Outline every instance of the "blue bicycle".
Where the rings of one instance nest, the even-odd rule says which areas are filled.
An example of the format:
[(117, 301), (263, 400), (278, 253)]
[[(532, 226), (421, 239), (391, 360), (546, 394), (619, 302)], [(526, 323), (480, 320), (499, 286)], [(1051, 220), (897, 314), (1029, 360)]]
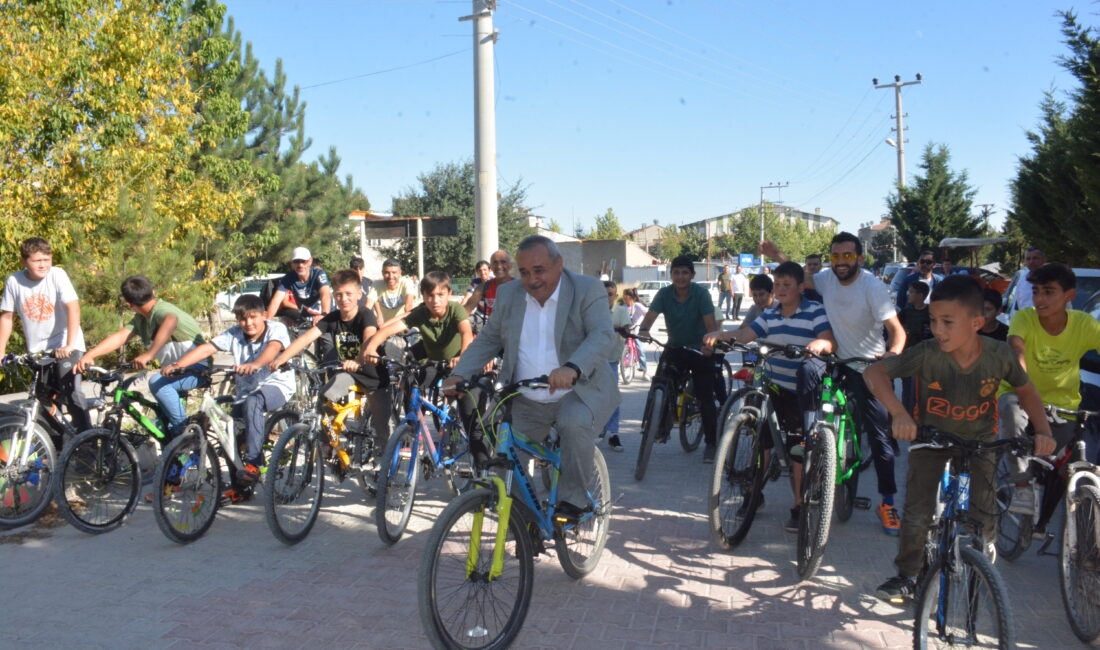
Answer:
[[(556, 512), (561, 456), (552, 435), (544, 444), (531, 440), (500, 419), (501, 407), (520, 393), (523, 388), (548, 388), (546, 377), (521, 381), (494, 391), (499, 400), (479, 425), (496, 441), (496, 456), (489, 461), (490, 474), (476, 481), (478, 487), (455, 499), (441, 514), (432, 529), (424, 551), (418, 580), (419, 610), (425, 631), (435, 648), (505, 648), (520, 632), (529, 607), (533, 586), (535, 554), (547, 551), (546, 543), (551, 541), (565, 573), (577, 580), (596, 568), (607, 538), (612, 508), (608, 467), (599, 449), (595, 449), (593, 478), (588, 488), (588, 503), (577, 518)], [(535, 470), (543, 475), (541, 482), (532, 477)]]

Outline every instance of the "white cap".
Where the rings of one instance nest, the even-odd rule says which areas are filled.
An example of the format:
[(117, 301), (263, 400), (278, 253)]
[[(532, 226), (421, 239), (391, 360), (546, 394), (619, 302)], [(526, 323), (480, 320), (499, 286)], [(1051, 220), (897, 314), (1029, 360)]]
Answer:
[(304, 260), (308, 260), (312, 259), (310, 252), (307, 248), (303, 247), (296, 247), (292, 252), (291, 261)]

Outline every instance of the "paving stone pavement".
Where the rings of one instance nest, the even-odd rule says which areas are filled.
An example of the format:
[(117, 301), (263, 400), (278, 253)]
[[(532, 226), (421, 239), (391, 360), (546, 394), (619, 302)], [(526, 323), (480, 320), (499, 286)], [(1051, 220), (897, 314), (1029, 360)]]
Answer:
[[(373, 510), (354, 481), (328, 486), (318, 523), (305, 541), (285, 548), (269, 533), (260, 501), (224, 508), (205, 537), (187, 546), (178, 546), (160, 534), (149, 507), (142, 504), (123, 528), (93, 537), (49, 518), (35, 526), (0, 533), (4, 593), (0, 597), (0, 622), (6, 647), (91, 648), (425, 648), (428, 644), (417, 615), (416, 576), (426, 532), (446, 501), (446, 490), (438, 479), (422, 486), (408, 534), (393, 548), (381, 544), (373, 523)], [(637, 434), (648, 381), (623, 387), (623, 454), (604, 448), (617, 500), (607, 547), (599, 567), (583, 581), (569, 580), (551, 554), (537, 561), (533, 605), (515, 647), (600, 649), (687, 648), (911, 648), (911, 613), (876, 601), (871, 593), (891, 572), (896, 539), (883, 535), (872, 511), (856, 511), (849, 523), (834, 523), (822, 568), (813, 580), (800, 583), (795, 572), (795, 536), (782, 530), (792, 498), (785, 479), (768, 485), (765, 505), (744, 543), (732, 553), (719, 550), (710, 540), (704, 505), (712, 466), (703, 466), (700, 451), (685, 455), (675, 439), (655, 449), (644, 481), (635, 482), (632, 474), (639, 438)], [(1010, 589), (1020, 647), (1047, 648), (1079, 645), (1064, 620), (1055, 557), (1036, 557), (1033, 550), (1015, 562), (996, 563)], [(859, 493), (874, 496), (874, 472), (864, 473)]]

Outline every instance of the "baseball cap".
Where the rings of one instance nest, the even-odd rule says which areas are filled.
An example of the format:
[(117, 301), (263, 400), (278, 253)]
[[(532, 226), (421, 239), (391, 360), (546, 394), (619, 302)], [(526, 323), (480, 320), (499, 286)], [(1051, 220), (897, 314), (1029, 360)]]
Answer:
[(291, 261), (306, 260), (310, 260), (312, 256), (307, 248), (303, 247), (296, 247), (292, 252)]

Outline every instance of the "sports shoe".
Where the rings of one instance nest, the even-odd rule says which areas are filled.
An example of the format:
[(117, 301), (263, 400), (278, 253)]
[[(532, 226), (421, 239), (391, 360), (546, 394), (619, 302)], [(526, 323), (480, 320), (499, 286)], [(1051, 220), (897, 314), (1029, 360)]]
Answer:
[(878, 507), (878, 512), (884, 532), (889, 535), (896, 536), (899, 534), (901, 526), (900, 518), (897, 510), (894, 505), (889, 505), (884, 502)]
[(624, 451), (624, 448), (622, 444), (618, 435), (612, 435), (608, 440), (608, 445), (613, 451), (620, 452)]
[(916, 586), (914, 579), (899, 575), (888, 580), (878, 587), (874, 595), (884, 601), (893, 604), (899, 605), (904, 604), (913, 598)]
[(800, 524), (799, 520), (800, 518), (800, 506), (795, 507), (790, 509), (790, 517), (784, 525), (784, 531), (792, 533), (797, 533), (799, 530)]
[(1009, 512), (1025, 515), (1033, 515), (1035, 511), (1035, 492), (1031, 485), (1016, 486), (1013, 491), (1012, 501), (1009, 507)]
[(235, 488), (231, 488), (223, 493), (222, 497), (223, 502), (234, 503), (239, 503), (247, 501), (251, 499), (253, 495), (253, 490), (246, 488), (239, 489)]
[(712, 464), (715, 462), (716, 452), (716, 445), (706, 444), (703, 455), (703, 464)]
[(237, 484), (242, 487), (249, 486), (255, 484), (260, 477), (260, 469), (255, 465), (251, 463), (246, 463), (243, 470), (237, 474)]

